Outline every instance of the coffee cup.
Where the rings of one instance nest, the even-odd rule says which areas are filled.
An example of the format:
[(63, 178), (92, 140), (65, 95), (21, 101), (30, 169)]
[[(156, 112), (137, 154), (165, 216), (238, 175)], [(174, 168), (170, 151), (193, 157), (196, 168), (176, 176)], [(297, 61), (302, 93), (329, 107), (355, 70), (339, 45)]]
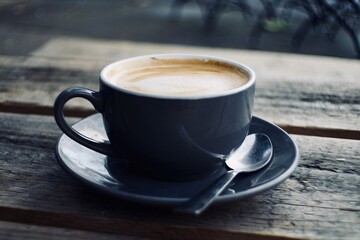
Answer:
[[(90, 149), (109, 156), (115, 161), (119, 158), (127, 159), (130, 167), (134, 171), (153, 177), (168, 180), (185, 180), (201, 178), (213, 174), (222, 167), (227, 156), (241, 145), (247, 135), (251, 119), (254, 99), (255, 75), (251, 69), (237, 62), (221, 58), (209, 56), (184, 54), (162, 54), (136, 57), (115, 62), (105, 67), (100, 74), (100, 91), (95, 91), (80, 87), (74, 87), (64, 90), (57, 98), (54, 105), (56, 122), (62, 131), (73, 140)], [(103, 122), (109, 141), (100, 142), (83, 135), (67, 124), (64, 118), (63, 109), (67, 101), (76, 97), (85, 98), (93, 105), (96, 111), (102, 114)]]

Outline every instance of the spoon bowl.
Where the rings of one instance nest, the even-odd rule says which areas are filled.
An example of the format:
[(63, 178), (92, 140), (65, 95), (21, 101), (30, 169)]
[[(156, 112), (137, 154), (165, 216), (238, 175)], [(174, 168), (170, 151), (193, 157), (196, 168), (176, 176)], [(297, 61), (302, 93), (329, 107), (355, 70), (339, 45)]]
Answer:
[(267, 135), (258, 133), (254, 134), (248, 135), (242, 145), (237, 149), (231, 153), (225, 161), (226, 165), (229, 169), (235, 170), (241, 172), (252, 172), (260, 169), (266, 165), (272, 158), (273, 153), (273, 149), (271, 141)]

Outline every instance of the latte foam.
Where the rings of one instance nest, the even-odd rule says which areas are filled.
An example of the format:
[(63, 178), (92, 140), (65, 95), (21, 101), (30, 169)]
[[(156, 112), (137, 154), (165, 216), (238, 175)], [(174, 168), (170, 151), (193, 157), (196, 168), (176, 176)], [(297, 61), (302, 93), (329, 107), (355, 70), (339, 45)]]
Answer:
[(248, 77), (245, 72), (229, 64), (212, 60), (188, 59), (166, 59), (150, 58), (152, 59), (138, 61), (131, 63), (120, 63), (108, 71), (107, 76), (111, 83), (121, 88), (132, 91), (141, 93), (150, 94), (170, 96), (186, 96), (209, 95), (228, 91), (239, 87), (247, 83)]

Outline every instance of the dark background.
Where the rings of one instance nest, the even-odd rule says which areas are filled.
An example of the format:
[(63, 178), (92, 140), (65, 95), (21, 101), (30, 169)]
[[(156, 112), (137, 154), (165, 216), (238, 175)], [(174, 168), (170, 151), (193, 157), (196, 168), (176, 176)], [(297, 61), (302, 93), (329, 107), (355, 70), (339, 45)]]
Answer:
[(304, 40), (301, 46), (296, 47), (291, 44), (293, 34), (307, 16), (300, 11), (296, 11), (291, 20), (284, 26), (279, 29), (267, 29), (263, 27), (259, 28), (260, 37), (254, 40), (250, 38), (251, 33), (262, 9), (262, 5), (254, 0), (251, 4), (256, 13), (254, 16), (248, 16), (237, 10), (229, 9), (222, 11), (217, 22), (208, 30), (204, 25), (204, 19), (199, 6), (195, 1), (190, 1), (181, 8), (177, 17), (170, 12), (172, 0), (30, 0), (26, 1), (16, 0), (1, 0), (0, 5), (0, 54), (13, 55), (22, 55), (30, 52), (52, 37), (63, 36), (86, 37), (104, 39), (112, 39), (201, 46), (223, 48), (248, 49), (267, 51), (284, 52), (341, 57), (346, 58), (356, 58), (356, 53), (352, 42), (348, 34), (341, 29), (337, 33), (334, 40), (330, 40), (321, 28), (311, 30)]

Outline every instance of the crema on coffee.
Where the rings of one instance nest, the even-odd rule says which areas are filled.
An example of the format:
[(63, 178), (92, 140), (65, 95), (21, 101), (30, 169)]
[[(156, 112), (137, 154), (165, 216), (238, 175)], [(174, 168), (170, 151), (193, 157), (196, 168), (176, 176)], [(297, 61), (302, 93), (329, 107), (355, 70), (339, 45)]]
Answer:
[(171, 96), (199, 96), (210, 95), (228, 91), (240, 87), (248, 82), (248, 75), (242, 70), (226, 63), (212, 60), (190, 59), (165, 59), (151, 58), (151, 59), (132, 62), (123, 62), (113, 66), (106, 72), (106, 77), (110, 82), (118, 87), (131, 91), (148, 94)]

